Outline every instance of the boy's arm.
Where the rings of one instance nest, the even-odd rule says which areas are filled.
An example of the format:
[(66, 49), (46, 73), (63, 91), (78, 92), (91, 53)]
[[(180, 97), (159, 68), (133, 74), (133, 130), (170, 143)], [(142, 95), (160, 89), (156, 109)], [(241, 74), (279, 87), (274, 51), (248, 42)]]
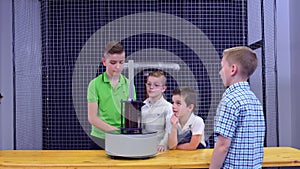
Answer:
[(175, 148), (176, 150), (178, 142), (177, 139), (177, 128), (178, 118), (174, 115), (173, 114), (171, 118), (170, 119), (171, 127), (170, 131), (171, 130), (168, 136), (168, 144), (169, 148), (174, 150)]
[(186, 150), (193, 150), (197, 149), (198, 146), (200, 142), (202, 135), (200, 134), (196, 134), (198, 135), (192, 135), (190, 142), (188, 143), (181, 144), (177, 146), (177, 149)]
[(213, 153), (211, 158), (210, 169), (217, 169), (221, 168), (223, 164), (229, 150), (230, 145), (231, 143), (231, 139), (225, 137), (221, 135), (218, 135), (218, 138), (214, 148)]
[(106, 131), (113, 130), (117, 130), (117, 128), (106, 123), (102, 120), (103, 119), (98, 118), (97, 114), (98, 112), (98, 103), (96, 102), (88, 102), (88, 120), (90, 124), (102, 130)]
[(165, 127), (164, 131), (165, 131), (163, 139), (160, 141), (159, 145), (162, 145), (166, 147), (164, 148), (168, 148), (168, 126), (170, 123), (170, 119), (173, 113), (172, 109), (172, 105), (171, 107), (170, 105), (169, 110), (165, 111), (167, 112), (165, 116)]
[(163, 137), (159, 144), (160, 145), (165, 146), (167, 149), (168, 143), (168, 132), (165, 128), (165, 132)]
[(197, 149), (197, 148), (201, 141), (203, 136), (205, 125), (203, 119), (201, 117), (197, 117), (192, 126), (191, 133), (192, 131), (192, 136), (190, 142), (178, 145), (177, 147), (178, 149), (187, 150), (193, 150)]
[(165, 126), (164, 135), (158, 146), (158, 151), (161, 152), (168, 150), (168, 135), (169, 135), (168, 133), (167, 124), (170, 123), (170, 118), (166, 118), (165, 121), (166, 126), (165, 124)]

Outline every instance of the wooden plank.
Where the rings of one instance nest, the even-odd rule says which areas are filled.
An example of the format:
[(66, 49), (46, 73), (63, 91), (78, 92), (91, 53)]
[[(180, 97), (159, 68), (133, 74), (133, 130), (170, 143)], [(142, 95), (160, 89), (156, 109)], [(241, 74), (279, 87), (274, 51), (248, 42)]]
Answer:
[(294, 148), (288, 147), (266, 147), (264, 150), (264, 157), (263, 166), (266, 167), (285, 166), (300, 166), (300, 150)]
[[(140, 168), (156, 168), (160, 169), (167, 168), (208, 168), (213, 149), (203, 149), (192, 151), (176, 150), (172, 150), (162, 153), (158, 153), (155, 157), (147, 159), (112, 159), (104, 153), (106, 152), (102, 150), (0, 150), (0, 168), (7, 169), (13, 168), (34, 169), (46, 168), (65, 169), (80, 169), (103, 168), (129, 169)], [(267, 147), (264, 149), (265, 153), (263, 167), (300, 166), (300, 150), (288, 147)]]

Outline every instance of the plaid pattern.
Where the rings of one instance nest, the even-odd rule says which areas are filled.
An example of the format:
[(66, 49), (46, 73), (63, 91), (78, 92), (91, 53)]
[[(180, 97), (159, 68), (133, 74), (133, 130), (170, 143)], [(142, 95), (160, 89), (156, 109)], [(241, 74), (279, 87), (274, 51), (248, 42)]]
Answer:
[(231, 144), (226, 158), (223, 164), (223, 168), (244, 168), (242, 169), (251, 168), (251, 169), (258, 168), (262, 168), (263, 153), (263, 149), (265, 132), (265, 123), (263, 111), (261, 104), (255, 95), (250, 89), (249, 83), (245, 82), (239, 82), (227, 88), (219, 105), (217, 111), (217, 116), (216, 120), (215, 133), (231, 139)]

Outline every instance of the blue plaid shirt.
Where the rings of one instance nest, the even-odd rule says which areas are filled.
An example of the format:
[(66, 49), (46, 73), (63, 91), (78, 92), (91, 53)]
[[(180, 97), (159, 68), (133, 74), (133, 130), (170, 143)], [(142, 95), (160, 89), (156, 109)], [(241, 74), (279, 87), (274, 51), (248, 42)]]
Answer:
[(263, 147), (264, 145), (265, 127), (265, 123), (262, 105), (255, 95), (250, 89), (248, 82), (239, 82), (227, 88), (223, 95), (222, 99), (218, 107), (217, 112), (215, 129), (215, 133), (231, 139), (231, 144), (227, 155), (223, 164), (223, 168), (240, 168), (244, 169), (249, 168), (249, 169), (262, 168), (263, 155), (264, 151)]

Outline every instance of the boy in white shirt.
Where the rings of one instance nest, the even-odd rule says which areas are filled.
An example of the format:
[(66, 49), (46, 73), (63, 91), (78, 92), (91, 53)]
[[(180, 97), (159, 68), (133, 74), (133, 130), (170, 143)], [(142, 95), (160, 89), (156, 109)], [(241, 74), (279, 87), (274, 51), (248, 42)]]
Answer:
[(197, 100), (197, 94), (192, 88), (188, 87), (184, 87), (182, 88), (177, 88), (172, 92), (173, 94), (172, 98), (173, 104), (173, 114), (170, 119), (170, 122), (167, 123), (167, 127), (169, 135), (168, 138), (168, 145), (170, 149), (193, 150), (197, 149), (206, 148), (205, 138), (204, 133), (205, 124), (202, 118), (194, 114), (193, 112), (196, 106)]
[(172, 104), (167, 101), (163, 96), (163, 94), (165, 91), (167, 87), (166, 86), (166, 76), (165, 76), (163, 71), (158, 70), (156, 71), (150, 72), (147, 78), (146, 87), (148, 98), (144, 101), (145, 105), (141, 108), (142, 116), (142, 123), (143, 129), (147, 130), (148, 131), (153, 131), (157, 132), (159, 144), (158, 145), (157, 151), (160, 152), (166, 151), (168, 149), (167, 144), (168, 139), (168, 135), (166, 131), (166, 120), (167, 116), (171, 116), (172, 112)]

